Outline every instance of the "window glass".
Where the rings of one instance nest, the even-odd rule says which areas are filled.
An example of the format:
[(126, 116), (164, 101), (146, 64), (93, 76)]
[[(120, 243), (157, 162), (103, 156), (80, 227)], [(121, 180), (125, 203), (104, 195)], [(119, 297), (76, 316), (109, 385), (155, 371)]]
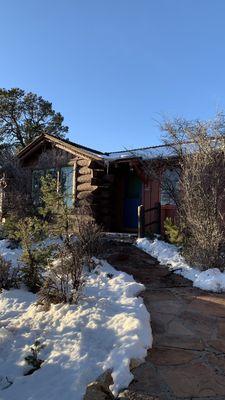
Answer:
[(53, 168), (49, 169), (48, 168), (45, 172), (45, 175), (51, 175), (52, 178), (57, 180), (57, 170)]
[[(60, 182), (61, 188), (64, 194), (65, 203), (66, 203), (68, 207), (72, 207), (74, 202), (73, 187), (73, 166), (69, 166), (61, 168), (60, 173)], [(51, 175), (53, 179), (58, 179), (58, 173), (57, 169), (51, 168), (52, 169), (43, 170), (39, 169), (35, 170), (33, 170), (32, 175), (32, 197), (35, 205), (39, 205), (40, 203), (41, 182), (41, 178), (42, 176)]]
[(40, 203), (40, 197), (41, 181), (41, 177), (44, 176), (45, 172), (45, 171), (40, 169), (38, 170), (33, 170), (32, 173), (32, 196), (34, 204), (37, 205)]
[(161, 185), (161, 190), (160, 199), (161, 205), (175, 205), (175, 201), (174, 200), (178, 194), (179, 186), (179, 171), (176, 169), (167, 169), (163, 172), (162, 176)]
[(60, 181), (61, 187), (64, 194), (64, 196), (65, 202), (68, 207), (72, 207), (74, 203), (73, 183), (73, 175), (74, 171), (73, 166), (69, 166), (61, 168)]

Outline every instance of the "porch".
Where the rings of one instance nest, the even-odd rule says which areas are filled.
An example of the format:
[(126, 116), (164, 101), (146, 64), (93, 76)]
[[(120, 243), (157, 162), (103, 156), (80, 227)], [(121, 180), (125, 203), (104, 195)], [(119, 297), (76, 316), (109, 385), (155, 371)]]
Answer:
[(175, 218), (176, 212), (176, 206), (173, 204), (162, 204), (162, 195), (159, 181), (150, 179), (144, 175), (136, 162), (124, 160), (110, 166), (110, 174), (112, 174), (114, 178), (111, 200), (111, 214), (112, 216), (111, 231), (118, 232), (137, 233), (140, 235), (155, 233), (163, 233), (164, 220), (168, 217)]

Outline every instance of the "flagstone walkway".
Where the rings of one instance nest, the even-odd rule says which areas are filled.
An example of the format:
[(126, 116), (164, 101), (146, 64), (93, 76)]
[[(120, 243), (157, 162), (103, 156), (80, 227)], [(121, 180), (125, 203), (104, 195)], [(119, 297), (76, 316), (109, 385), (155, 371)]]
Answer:
[(107, 259), (113, 266), (134, 276), (135, 280), (141, 282), (146, 286), (146, 290), (142, 295), (145, 304), (151, 315), (151, 323), (153, 334), (153, 348), (149, 351), (145, 363), (133, 371), (134, 379), (129, 388), (123, 395), (124, 399), (137, 400), (181, 400), (185, 399), (200, 400), (225, 400), (225, 294), (215, 294), (203, 291), (192, 287), (192, 282), (169, 272), (168, 268), (159, 265), (155, 259), (128, 243), (112, 241), (107, 247), (108, 251)]

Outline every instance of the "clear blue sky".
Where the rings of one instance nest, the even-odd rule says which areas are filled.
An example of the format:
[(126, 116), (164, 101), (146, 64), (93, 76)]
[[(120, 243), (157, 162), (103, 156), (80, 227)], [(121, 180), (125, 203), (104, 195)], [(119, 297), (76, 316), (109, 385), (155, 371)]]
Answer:
[(209, 118), (219, 109), (225, 109), (225, 0), (0, 0), (0, 56), (0, 86), (5, 88), (20, 87), (28, 91), (36, 92), (52, 102), (55, 109), (63, 114), (70, 129), (69, 138), (79, 143), (107, 151), (156, 144), (160, 142), (160, 134), (156, 121), (160, 119), (160, 115), (175, 116), (183, 116), (189, 118)]

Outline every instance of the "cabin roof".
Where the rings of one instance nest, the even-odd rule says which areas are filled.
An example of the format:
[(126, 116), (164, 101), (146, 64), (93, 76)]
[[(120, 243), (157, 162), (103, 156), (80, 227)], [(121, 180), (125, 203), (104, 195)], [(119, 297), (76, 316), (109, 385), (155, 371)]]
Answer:
[(71, 152), (75, 154), (77, 152), (93, 158), (101, 159), (104, 154), (104, 153), (101, 152), (79, 144), (73, 142), (69, 140), (56, 137), (47, 133), (43, 133), (34, 140), (19, 152), (17, 156), (20, 158), (24, 158), (25, 157), (30, 153), (36, 150), (44, 142), (51, 142), (56, 144), (57, 145), (63, 145), (64, 149)]
[(139, 158), (145, 159), (145, 160), (163, 157), (170, 157), (174, 155), (172, 147), (168, 145), (156, 145), (158, 146), (153, 146), (138, 148), (121, 151), (106, 153), (105, 154), (105, 159), (107, 159), (110, 161), (120, 161), (128, 159)]
[(167, 145), (163, 145), (153, 146), (131, 149), (127, 149), (122, 151), (106, 152), (104, 153), (100, 151), (84, 146), (66, 139), (59, 138), (54, 136), (47, 133), (43, 133), (18, 153), (18, 157), (22, 159), (28, 155), (36, 150), (45, 141), (52, 142), (58, 145), (63, 145), (65, 149), (75, 154), (76, 152), (83, 154), (92, 158), (109, 162), (118, 161), (123, 161), (136, 158), (148, 159), (152, 159), (160, 157), (168, 157), (172, 155), (172, 151), (171, 147)]

